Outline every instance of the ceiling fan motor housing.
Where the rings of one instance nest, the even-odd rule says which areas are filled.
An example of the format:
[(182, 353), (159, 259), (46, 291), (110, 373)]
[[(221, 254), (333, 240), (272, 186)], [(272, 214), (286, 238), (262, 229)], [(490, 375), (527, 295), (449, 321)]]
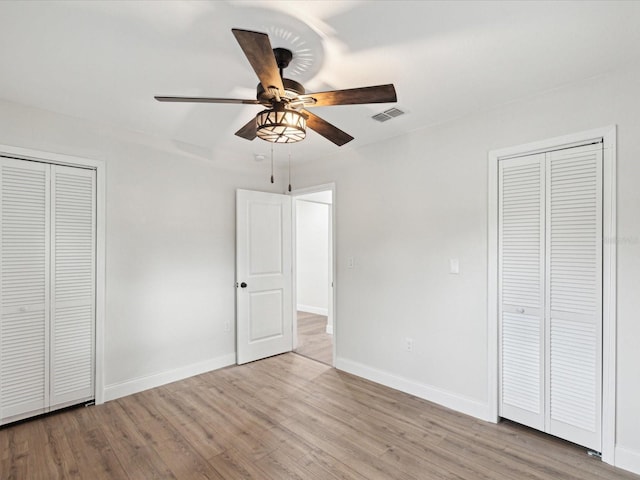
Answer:
[[(284, 97), (280, 92), (281, 99), (287, 102), (305, 94), (305, 90), (302, 84), (290, 79), (284, 78), (282, 79), (285, 92)], [(257, 86), (257, 100), (262, 104), (269, 107), (273, 102), (275, 95), (271, 91), (265, 90), (260, 82)]]

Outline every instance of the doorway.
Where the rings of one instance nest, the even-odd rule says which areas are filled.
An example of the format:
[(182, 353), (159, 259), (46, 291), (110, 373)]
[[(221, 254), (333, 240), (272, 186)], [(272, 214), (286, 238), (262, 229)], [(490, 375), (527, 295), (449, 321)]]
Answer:
[[(616, 316), (615, 309), (616, 287), (616, 243), (605, 239), (615, 239), (616, 231), (615, 217), (616, 164), (615, 144), (616, 128), (611, 126), (489, 152), (489, 167), (488, 292), (488, 329), (489, 367), (488, 376), (490, 385), (489, 396), (490, 418), (498, 421), (501, 413), (499, 409), (500, 397), (505, 389), (500, 380), (504, 377), (500, 364), (500, 339), (504, 332), (500, 330), (500, 290), (499, 273), (501, 269), (500, 260), (499, 198), (504, 197), (504, 192), (500, 192), (499, 167), (501, 162), (520, 157), (532, 159), (545, 154), (545, 183), (552, 177), (547, 166), (549, 152), (563, 152), (556, 155), (569, 153), (575, 147), (601, 145), (602, 159), (602, 218), (595, 223), (601, 224), (602, 260), (596, 260), (602, 266), (601, 283), (602, 305), (600, 309), (602, 318), (601, 364), (602, 384), (602, 394), (597, 396), (601, 402), (600, 441), (603, 462), (612, 463), (615, 445), (616, 365)], [(544, 296), (545, 313), (551, 305), (548, 292)], [(559, 195), (563, 193), (558, 187), (555, 192), (545, 190), (545, 197), (552, 193)], [(566, 197), (573, 201), (580, 198), (573, 191)], [(519, 314), (526, 310), (521, 307), (514, 310)], [(570, 254), (576, 256), (575, 250), (567, 249)], [(555, 273), (565, 275), (564, 271), (557, 269)], [(569, 231), (573, 243), (576, 235)], [(551, 229), (545, 227), (545, 232), (551, 234)], [(549, 333), (545, 329), (545, 343)], [(544, 365), (547, 373), (549, 361)], [(545, 412), (545, 422), (550, 423)], [(545, 239), (545, 245), (549, 245), (549, 239)], [(543, 213), (548, 216), (549, 212), (545, 209)], [(545, 266), (545, 275), (549, 269)], [(547, 390), (545, 400), (549, 397)], [(550, 239), (558, 241), (558, 237)]]
[(334, 203), (333, 186), (329, 185), (293, 192), (294, 244), (294, 312), (294, 352), (317, 361), (330, 365), (334, 365), (333, 267), (333, 217)]

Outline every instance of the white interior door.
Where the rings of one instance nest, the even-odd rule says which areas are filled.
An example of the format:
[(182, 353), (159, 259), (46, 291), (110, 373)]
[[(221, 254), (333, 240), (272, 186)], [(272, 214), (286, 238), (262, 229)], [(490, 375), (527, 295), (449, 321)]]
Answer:
[(236, 268), (237, 340), (237, 363), (241, 364), (278, 354), (291, 351), (293, 346), (292, 323), (292, 292), (291, 197), (284, 195), (244, 190), (238, 190), (236, 202)]

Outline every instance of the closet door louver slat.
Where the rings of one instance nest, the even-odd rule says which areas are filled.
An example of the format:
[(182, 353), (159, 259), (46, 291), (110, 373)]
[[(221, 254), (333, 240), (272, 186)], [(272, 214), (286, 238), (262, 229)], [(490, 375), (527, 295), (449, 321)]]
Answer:
[(48, 328), (49, 280), (49, 170), (47, 165), (0, 158), (0, 390), (0, 424), (43, 412), (48, 404), (49, 333)]
[(544, 427), (544, 367), (543, 363), (544, 331), (544, 304), (544, 155), (536, 155), (511, 161), (507, 164), (501, 163), (499, 171), (500, 178), (499, 205), (499, 305), (501, 346), (500, 357), (501, 378), (500, 415), (540, 430)]

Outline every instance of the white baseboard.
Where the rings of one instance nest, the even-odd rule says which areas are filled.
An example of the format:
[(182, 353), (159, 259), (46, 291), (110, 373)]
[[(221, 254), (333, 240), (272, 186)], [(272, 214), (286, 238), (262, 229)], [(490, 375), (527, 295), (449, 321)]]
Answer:
[(487, 421), (491, 421), (489, 405), (472, 399), (428, 385), (422, 384), (409, 379), (397, 376), (388, 372), (382, 371), (345, 358), (336, 358), (335, 364), (335, 368), (367, 379), (386, 386), (415, 396), (474, 417)]
[(640, 474), (640, 452), (631, 450), (620, 446), (616, 446), (615, 448), (614, 465), (619, 468), (630, 471), (636, 474)]
[(236, 364), (236, 355), (233, 353), (175, 369), (129, 380), (124, 382), (108, 385), (105, 387), (103, 397), (105, 402), (170, 383), (231, 365)]
[(319, 315), (327, 316), (328, 314), (328, 309), (326, 308), (312, 306), (299, 304), (297, 306), (297, 310), (299, 311), (316, 314)]

